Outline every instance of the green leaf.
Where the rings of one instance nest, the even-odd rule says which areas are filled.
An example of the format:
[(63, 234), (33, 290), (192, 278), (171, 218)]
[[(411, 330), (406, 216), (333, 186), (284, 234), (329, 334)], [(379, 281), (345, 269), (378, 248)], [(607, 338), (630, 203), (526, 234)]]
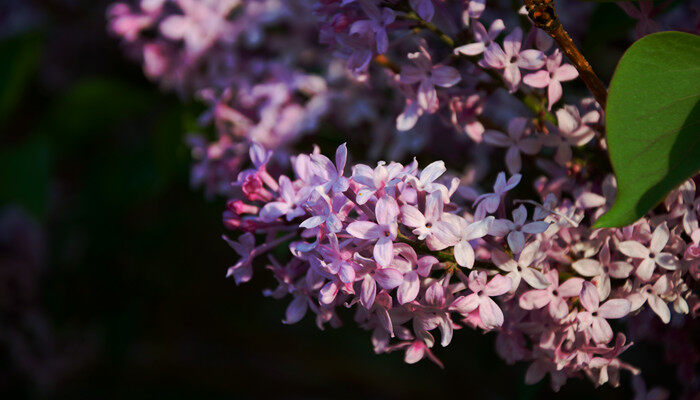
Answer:
[(38, 66), (42, 47), (42, 38), (40, 34), (36, 32), (30, 32), (17, 36), (10, 37), (0, 42), (0, 78), (0, 126), (4, 124), (5, 120), (19, 102), (25, 92), (25, 89)]
[(606, 112), (607, 139), (609, 154), (618, 183), (618, 194), (612, 209), (598, 220), (594, 227), (619, 227), (633, 223), (654, 207), (674, 188), (700, 170), (700, 37), (690, 34), (678, 32), (663, 32), (646, 36), (633, 44), (623, 56), (617, 67), (610, 86)]

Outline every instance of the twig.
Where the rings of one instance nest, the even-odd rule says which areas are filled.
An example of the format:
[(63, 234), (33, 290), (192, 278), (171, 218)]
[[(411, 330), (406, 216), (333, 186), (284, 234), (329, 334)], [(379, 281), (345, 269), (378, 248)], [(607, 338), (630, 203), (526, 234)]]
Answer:
[(600, 105), (605, 108), (607, 97), (607, 90), (605, 86), (595, 73), (586, 59), (576, 46), (571, 38), (561, 24), (556, 13), (554, 5), (554, 0), (524, 0), (524, 3), (530, 17), (534, 22), (536, 26), (549, 34), (557, 43), (563, 52), (572, 63), (578, 71), (579, 75)]

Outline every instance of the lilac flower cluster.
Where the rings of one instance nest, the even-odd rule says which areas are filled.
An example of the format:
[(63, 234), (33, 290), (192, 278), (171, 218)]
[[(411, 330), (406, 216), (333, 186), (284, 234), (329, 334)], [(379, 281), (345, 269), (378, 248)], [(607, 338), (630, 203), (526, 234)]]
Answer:
[[(595, 384), (618, 383), (620, 370), (640, 371), (618, 358), (631, 344), (622, 332), (646, 314), (676, 327), (698, 314), (698, 300), (693, 290), (700, 275), (699, 199), (692, 179), (670, 194), (665, 203), (637, 223), (621, 229), (592, 229), (593, 223), (610, 208), (616, 193), (616, 182), (605, 167), (604, 113), (596, 102), (564, 88), (579, 75), (545, 33), (537, 29), (508, 2), (418, 0), (298, 0), (283, 2), (276, 0), (141, 0), (138, 8), (117, 2), (109, 11), (111, 30), (122, 38), (130, 52), (142, 60), (147, 75), (184, 96), (195, 96), (211, 106), (200, 120), (217, 128), (217, 139), (211, 142), (199, 135), (189, 138), (195, 160), (192, 183), (229, 198), (223, 218), (226, 229), (243, 234), (224, 237), (241, 258), (227, 272), (239, 284), (252, 278), (255, 260), (265, 261), (280, 285), (264, 294), (277, 298), (291, 296), (284, 323), (297, 323), (311, 310), (319, 326), (340, 324), (337, 307), (355, 309), (355, 322), (371, 332), (375, 352), (403, 351), (409, 364), (427, 358), (441, 364), (433, 352), (438, 331), (441, 346), (449, 345), (455, 329), (466, 327), (497, 332), (497, 351), (508, 363), (529, 362), (526, 381), (533, 384), (548, 374), (556, 390), (570, 377), (588, 376)], [(416, 162), (357, 164), (346, 174), (347, 150), (343, 144), (332, 161), (318, 151), (290, 157), (294, 176), (277, 175), (301, 134), (317, 132), (323, 124), (352, 141), (372, 141), (362, 161), (407, 159), (423, 150), (434, 159), (443, 159), (464, 173), (449, 175), (443, 160), (420, 169)], [(637, 36), (665, 27), (696, 31), (700, 26), (668, 14), (661, 25), (650, 18), (669, 4), (655, 8), (646, 3), (620, 6), (638, 22)], [(578, 1), (557, 9), (571, 33), (580, 32), (592, 6)], [(258, 257), (283, 244), (290, 249), (288, 260)], [(509, 198), (513, 189), (523, 193), (522, 200)], [(491, 191), (477, 184), (492, 179)], [(439, 141), (457, 145), (440, 148)]]
[[(415, 161), (407, 165), (380, 162), (374, 167), (357, 163), (346, 177), (347, 146), (338, 147), (333, 161), (317, 151), (290, 159), (295, 176), (272, 177), (266, 170), (272, 154), (256, 143), (250, 149), (253, 168), (241, 172), (235, 184), (240, 194), (229, 201), (224, 217), (226, 227), (247, 232), (235, 240), (224, 237), (242, 258), (227, 271), (240, 284), (252, 278), (254, 260), (281, 243), (288, 243), (291, 260), (282, 262), (269, 255), (266, 261), (279, 286), (264, 293), (275, 298), (291, 297), (284, 323), (297, 323), (311, 310), (319, 327), (329, 324), (339, 327), (338, 307), (355, 309), (355, 322), (372, 333), (372, 342), (376, 353), (404, 350), (406, 362), (412, 363), (426, 357), (440, 364), (432, 349), (437, 341), (444, 347), (452, 341), (454, 330), (465, 327), (497, 332), (497, 351), (507, 362), (530, 361), (526, 381), (533, 384), (549, 374), (556, 390), (570, 377), (586, 375), (596, 384), (617, 384), (620, 370), (639, 371), (618, 358), (631, 344), (622, 333), (614, 334), (609, 322), (648, 307), (665, 323), (671, 321), (672, 309), (679, 315), (698, 313), (698, 299), (690, 287), (700, 276), (698, 209), (700, 201), (690, 180), (666, 200), (667, 213), (652, 216), (624, 229), (590, 229), (590, 221), (608, 206), (606, 196), (579, 188), (571, 178), (540, 180), (537, 186), (543, 202), (510, 199), (509, 192), (519, 184), (522, 176), (499, 173), (492, 191), (479, 195), (471, 205), (457, 194), (460, 190), (459, 178), (447, 176), (444, 162), (436, 161), (421, 170)], [(614, 180), (608, 179), (606, 193), (614, 195)]]
[[(312, 17), (309, 3), (304, 1), (257, 0), (253, 1), (227, 0), (141, 0), (135, 8), (125, 3), (113, 3), (108, 12), (110, 30), (121, 38), (132, 56), (141, 60), (146, 75), (168, 89), (173, 89), (183, 97), (195, 97), (205, 102), (209, 107), (199, 120), (204, 125), (213, 124), (217, 131), (217, 139), (211, 143), (201, 135), (192, 135), (189, 140), (193, 155), (199, 161), (193, 166), (192, 175), (193, 186), (204, 185), (210, 195), (228, 193), (228, 182), (236, 177), (251, 139), (275, 148), (294, 142), (301, 135), (316, 129), (319, 119), (326, 111), (330, 97), (329, 84), (324, 77), (309, 71), (327, 68), (325, 63), (317, 65), (323, 58), (304, 50), (309, 38), (315, 34), (316, 21)], [(277, 34), (273, 29), (290, 23), (296, 35)]]

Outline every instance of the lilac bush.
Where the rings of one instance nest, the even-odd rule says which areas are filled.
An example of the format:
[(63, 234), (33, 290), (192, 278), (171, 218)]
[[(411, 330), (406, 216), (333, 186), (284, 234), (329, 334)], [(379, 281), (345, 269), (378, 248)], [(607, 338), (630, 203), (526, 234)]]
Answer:
[[(570, 378), (586, 376), (596, 385), (618, 384), (621, 370), (640, 375), (640, 370), (621, 359), (643, 317), (675, 327), (641, 339), (664, 341), (665, 332), (683, 332), (683, 322), (698, 315), (699, 303), (694, 288), (700, 276), (700, 197), (693, 177), (669, 194), (664, 202), (633, 224), (620, 228), (593, 227), (615, 200), (618, 185), (606, 162), (605, 114), (600, 104), (573, 87), (579, 73), (549, 36), (508, 2), (485, 1), (273, 0), (143, 0), (136, 4), (114, 3), (108, 13), (110, 29), (123, 40), (127, 53), (141, 61), (148, 77), (185, 98), (197, 98), (209, 105), (200, 123), (216, 127), (216, 140), (192, 134), (192, 183), (228, 200), (223, 216), (227, 242), (239, 256), (226, 273), (238, 284), (249, 281), (260, 266), (271, 271), (279, 285), (263, 294), (289, 302), (283, 322), (292, 325), (312, 313), (319, 328), (341, 326), (338, 309), (353, 309), (355, 323), (370, 332), (375, 353), (402, 351), (408, 364), (426, 358), (441, 366), (438, 347), (449, 346), (455, 330), (467, 328), (496, 333), (496, 352), (508, 363), (528, 362), (525, 381), (532, 385), (548, 375), (555, 391)], [(622, 2), (623, 10), (637, 20), (636, 36), (671, 27), (695, 30), (686, 20), (670, 18), (662, 24), (651, 19), (650, 1), (637, 6)], [(344, 142), (330, 159), (317, 147), (309, 154), (298, 150), (301, 137), (329, 128)], [(448, 136), (460, 143), (457, 149), (443, 149), (431, 141)], [(370, 136), (372, 151), (352, 153), (354, 143)], [(695, 349), (673, 359), (685, 370)], [(431, 156), (434, 162), (421, 166), (412, 156), (420, 152)], [(572, 4), (570, 14), (587, 17), (586, 5)], [(280, 245), (289, 249), (284, 260), (269, 253)], [(688, 393), (699, 384), (693, 373), (686, 381)], [(634, 387), (645, 392), (644, 381), (637, 380)], [(348, 163), (355, 155), (364, 163)], [(581, 29), (572, 21), (570, 32)]]

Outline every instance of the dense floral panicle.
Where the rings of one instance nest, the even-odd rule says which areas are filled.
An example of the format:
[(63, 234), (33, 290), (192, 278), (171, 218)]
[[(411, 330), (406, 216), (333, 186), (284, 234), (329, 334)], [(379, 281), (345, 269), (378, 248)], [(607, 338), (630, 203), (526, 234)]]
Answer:
[[(633, 329), (641, 318), (655, 318), (654, 324), (679, 324), (700, 312), (700, 303), (693, 290), (700, 276), (700, 197), (692, 178), (671, 193), (660, 207), (636, 223), (621, 229), (592, 229), (593, 222), (609, 210), (616, 195), (616, 179), (605, 171), (604, 111), (593, 99), (577, 97), (566, 84), (578, 77), (547, 34), (527, 23), (516, 25), (514, 16), (503, 12), (513, 4), (502, 1), (488, 4), (481, 0), (447, 2), (434, 0), (142, 0), (115, 4), (108, 11), (110, 31), (120, 37), (131, 55), (141, 60), (146, 76), (208, 106), (199, 123), (216, 127), (216, 139), (194, 134), (187, 138), (193, 154), (192, 185), (205, 187), (208, 195), (224, 195), (230, 198), (223, 214), (224, 227), (234, 232), (224, 238), (240, 257), (227, 273), (239, 284), (251, 279), (259, 262), (267, 263), (279, 285), (264, 295), (291, 299), (283, 323), (292, 324), (314, 314), (318, 327), (341, 325), (337, 307), (355, 309), (355, 322), (371, 332), (375, 352), (405, 351), (405, 362), (414, 363), (426, 357), (441, 366), (434, 343), (447, 346), (459, 326), (497, 332), (496, 351), (509, 363), (529, 362), (526, 383), (534, 383), (548, 375), (557, 390), (570, 377), (586, 376), (596, 384), (618, 384), (621, 369), (637, 374), (640, 371), (618, 358), (631, 344), (622, 332), (613, 332), (608, 319), (621, 319)], [(317, 149), (290, 157), (294, 175), (278, 174), (301, 136), (332, 126), (335, 135), (370, 140), (364, 164), (348, 165), (348, 149), (342, 144), (332, 157)], [(670, 3), (621, 3), (622, 9), (637, 22), (637, 37), (669, 26), (694, 32), (698, 27), (670, 16), (658, 16)], [(582, 32), (592, 11), (590, 4), (571, 2), (558, 9), (562, 22), (575, 35)], [(443, 159), (463, 175), (448, 173), (445, 161), (435, 161), (420, 168), (416, 160), (406, 165), (377, 159), (408, 159), (415, 153)], [(283, 261), (264, 254), (284, 243), (290, 251)], [(534, 188), (537, 196), (520, 200), (512, 198)], [(693, 363), (678, 356), (685, 371)], [(673, 5), (686, 12), (691, 6)]]
[[(438, 340), (443, 347), (452, 341), (454, 328), (461, 326), (488, 331), (499, 331), (497, 347), (509, 362), (532, 361), (526, 380), (533, 383), (550, 373), (555, 389), (570, 377), (586, 375), (598, 385), (609, 381), (615, 385), (618, 370), (639, 371), (617, 358), (629, 345), (622, 333), (610, 348), (615, 335), (608, 321), (636, 313), (646, 304), (664, 322), (669, 322), (671, 310), (680, 315), (690, 313), (688, 302), (698, 302), (687, 284), (687, 267), (697, 260), (691, 247), (696, 243), (682, 238), (678, 229), (671, 230), (654, 215), (629, 228), (591, 231), (592, 216), (607, 202), (580, 201), (581, 197), (590, 197), (591, 192), (547, 194), (542, 203), (512, 199), (508, 194), (522, 178), (499, 173), (491, 193), (480, 194), (473, 206), (452, 197), (456, 190), (441, 161), (421, 169), (415, 161), (408, 165), (380, 162), (374, 168), (360, 163), (346, 176), (347, 147), (339, 145), (334, 161), (317, 152), (292, 158), (296, 177), (268, 175), (265, 166), (272, 155), (256, 143), (250, 149), (252, 168), (241, 172), (235, 185), (242, 188), (242, 196), (228, 202), (240, 223), (227, 225), (248, 231), (236, 241), (226, 239), (241, 257), (229, 271), (239, 284), (251, 278), (256, 258), (280, 243), (288, 243), (290, 254), (285, 264), (271, 258), (268, 266), (280, 285), (267, 293), (276, 297), (292, 296), (284, 322), (290, 324), (300, 321), (311, 310), (318, 324), (339, 324), (336, 307), (355, 308), (355, 321), (372, 332), (375, 352), (406, 350), (406, 362), (413, 363), (427, 356), (439, 364), (432, 350)], [(680, 196), (673, 210), (692, 198)], [(253, 189), (244, 189), (254, 179)], [(558, 199), (570, 195), (573, 201)], [(675, 211), (677, 221), (684, 215)], [(467, 276), (462, 268), (472, 269)]]

